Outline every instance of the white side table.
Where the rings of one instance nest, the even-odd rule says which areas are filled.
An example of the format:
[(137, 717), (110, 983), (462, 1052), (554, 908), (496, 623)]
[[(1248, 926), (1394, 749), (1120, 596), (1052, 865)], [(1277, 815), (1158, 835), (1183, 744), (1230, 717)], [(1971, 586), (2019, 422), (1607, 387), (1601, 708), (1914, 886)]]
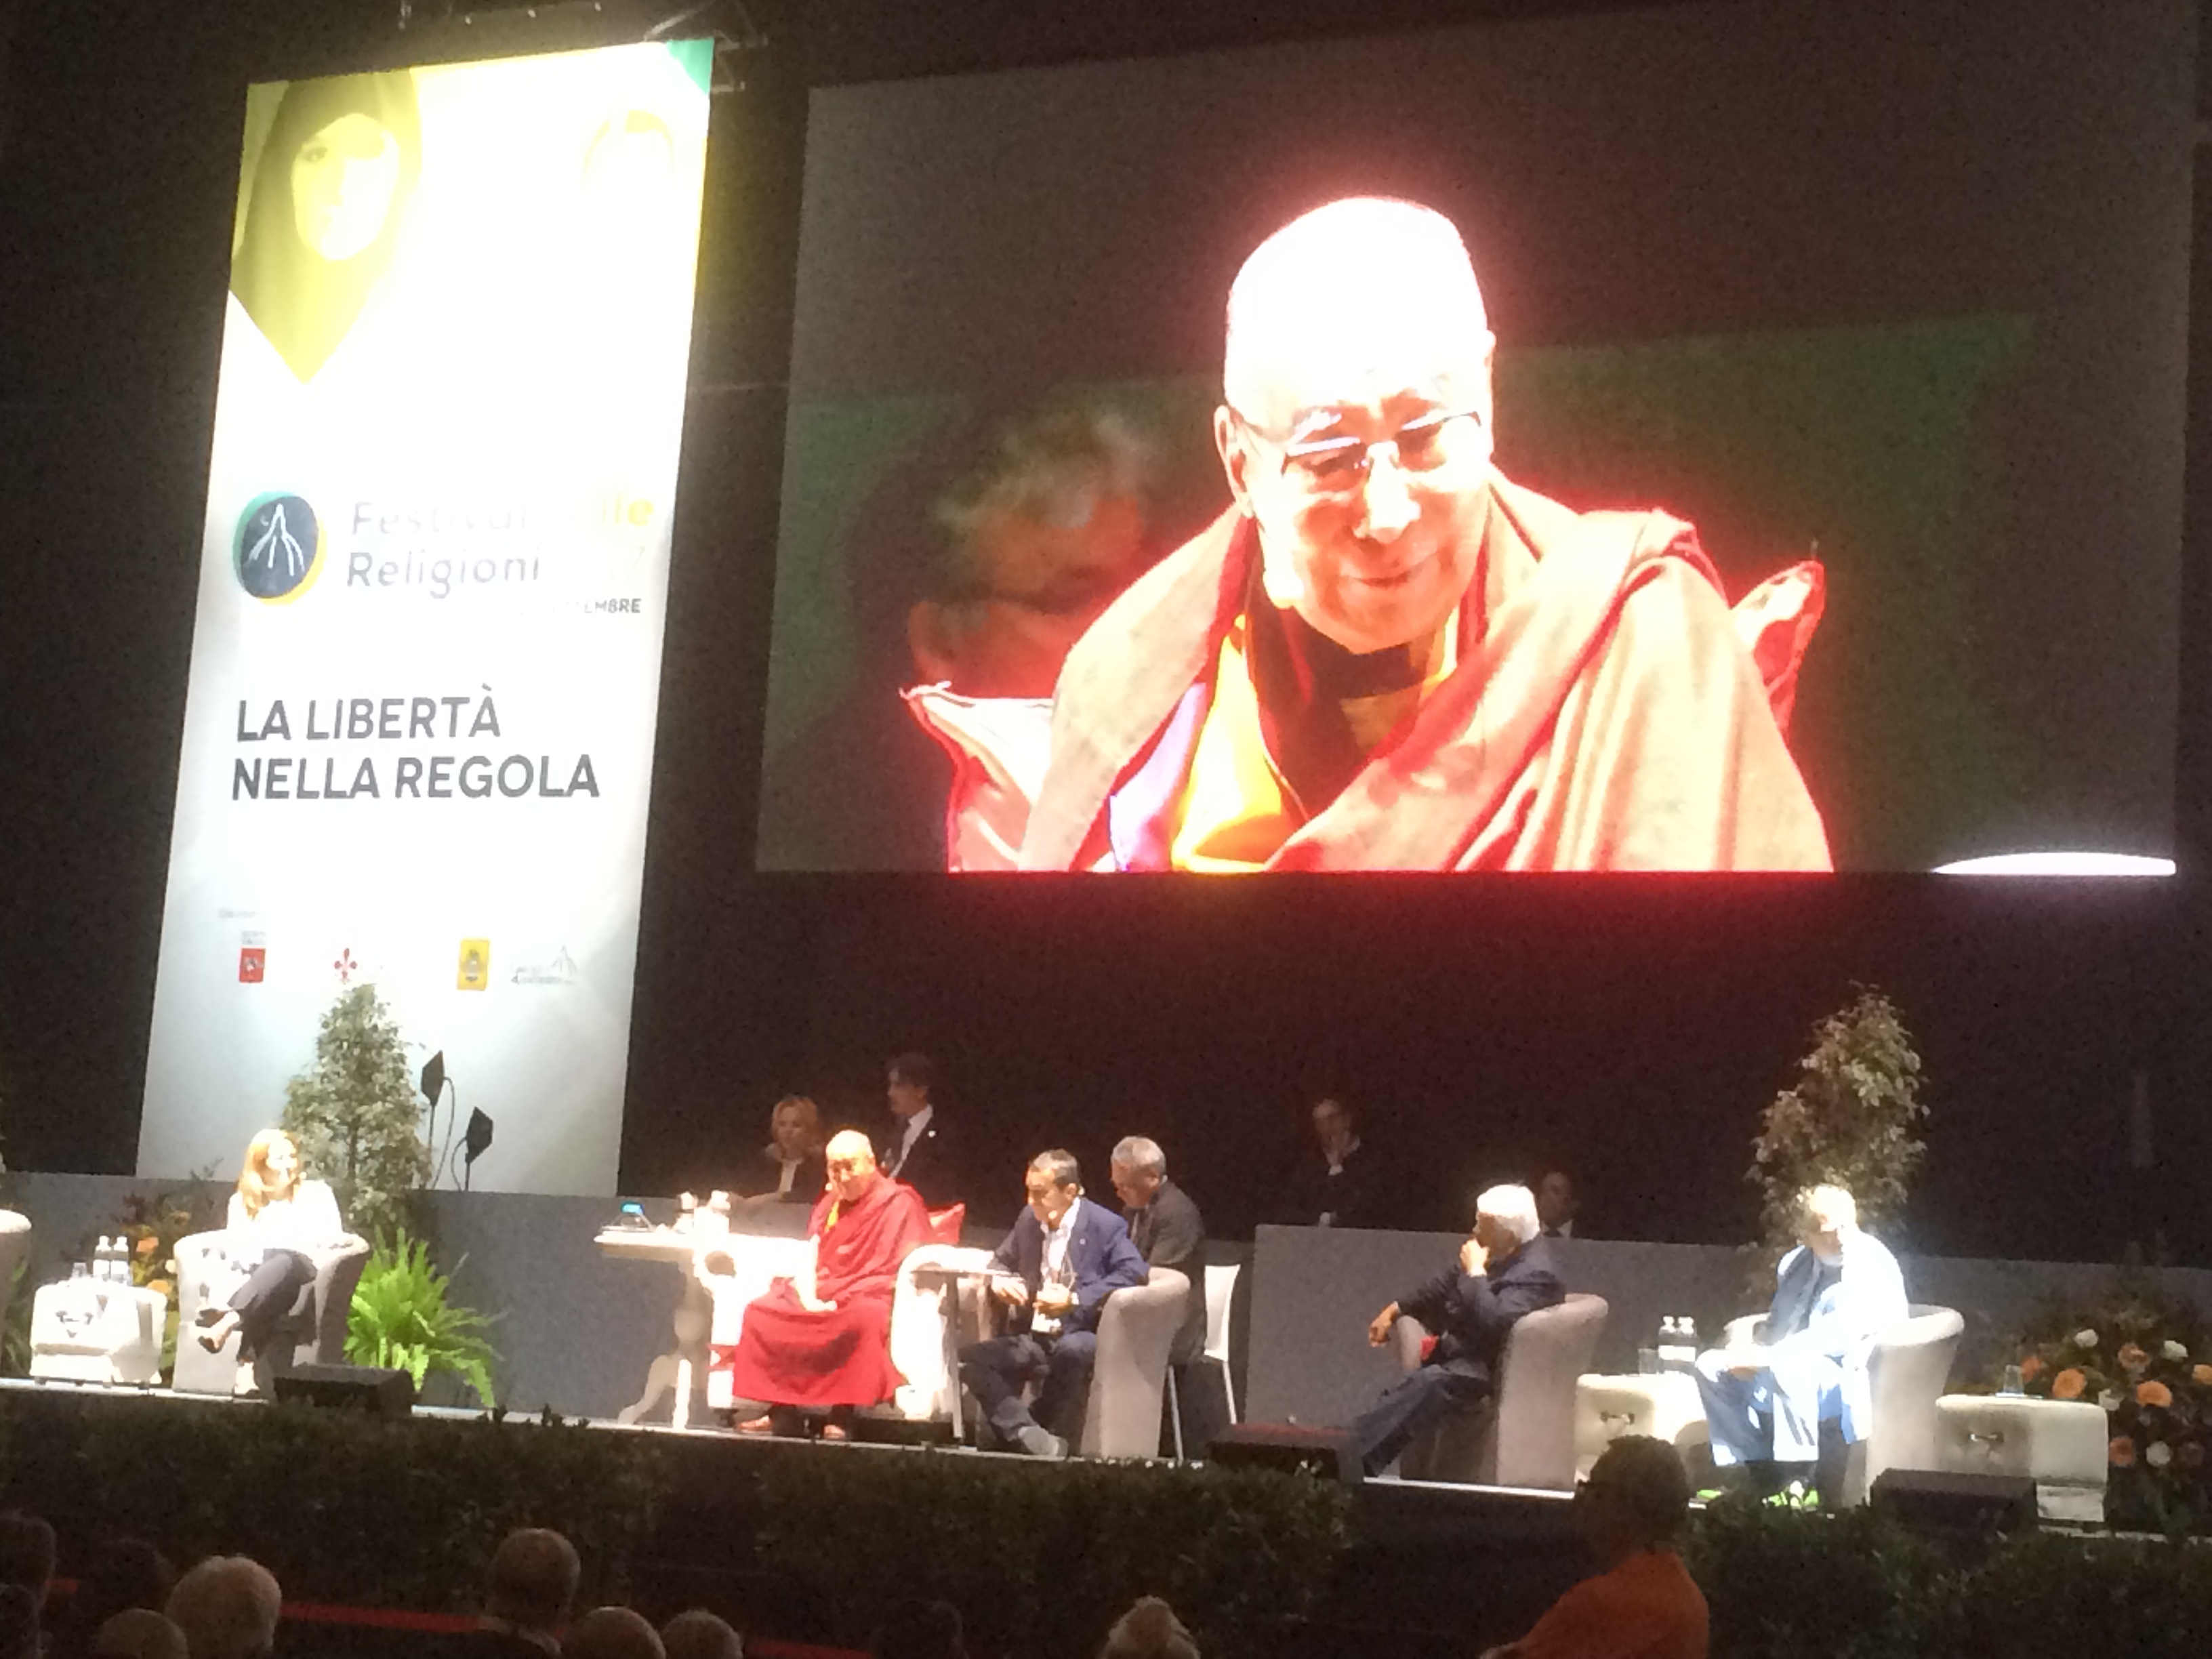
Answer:
[(32, 1352), (30, 1374), (33, 1378), (97, 1383), (151, 1386), (160, 1382), (161, 1344), (168, 1304), (166, 1294), (148, 1289), (84, 1278), (40, 1286), (33, 1297), (30, 1338)]
[(1687, 1471), (1693, 1468), (1697, 1451), (1708, 1439), (1705, 1414), (1694, 1376), (1681, 1370), (1666, 1370), (1652, 1374), (1620, 1375), (1584, 1374), (1576, 1383), (1575, 1436), (1577, 1480), (1586, 1478), (1600, 1455), (1614, 1438), (1623, 1435), (1647, 1435), (1674, 1446)]
[(1945, 1472), (2027, 1476), (2036, 1480), (2039, 1516), (2045, 1519), (2100, 1522), (2104, 1518), (2111, 1430), (2106, 1411), (2094, 1402), (2002, 1395), (1947, 1395), (1936, 1401), (1937, 1466)]

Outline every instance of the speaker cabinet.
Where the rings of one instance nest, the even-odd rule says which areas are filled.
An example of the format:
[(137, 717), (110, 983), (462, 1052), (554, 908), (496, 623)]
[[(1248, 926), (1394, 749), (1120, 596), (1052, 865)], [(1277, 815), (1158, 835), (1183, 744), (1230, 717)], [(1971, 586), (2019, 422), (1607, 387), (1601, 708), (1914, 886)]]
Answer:
[(2036, 1483), (2029, 1477), (1890, 1468), (1877, 1476), (1869, 1493), (1869, 1505), (1877, 1513), (1913, 1527), (1954, 1532), (2019, 1531), (2034, 1528), (2039, 1516)]
[(273, 1379), (274, 1397), (281, 1402), (361, 1410), (380, 1417), (396, 1418), (410, 1415), (414, 1401), (413, 1380), (406, 1370), (338, 1364), (318, 1364), (299, 1365)]
[(1265, 1468), (1285, 1473), (1302, 1473), (1351, 1485), (1362, 1481), (1364, 1473), (1352, 1451), (1347, 1433), (1340, 1429), (1304, 1427), (1289, 1425), (1247, 1423), (1226, 1427), (1215, 1436), (1207, 1452), (1207, 1462), (1224, 1467)]

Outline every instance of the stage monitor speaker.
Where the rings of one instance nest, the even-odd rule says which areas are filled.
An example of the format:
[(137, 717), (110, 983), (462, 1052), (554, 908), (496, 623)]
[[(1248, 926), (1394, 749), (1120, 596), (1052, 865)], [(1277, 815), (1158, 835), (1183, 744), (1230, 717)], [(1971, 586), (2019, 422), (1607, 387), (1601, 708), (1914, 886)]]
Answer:
[(282, 1402), (362, 1410), (376, 1416), (392, 1418), (409, 1416), (415, 1399), (411, 1377), (406, 1370), (340, 1364), (316, 1364), (299, 1365), (274, 1379), (274, 1398)]
[(1350, 1447), (1348, 1434), (1340, 1429), (1311, 1428), (1284, 1424), (1246, 1423), (1226, 1427), (1214, 1437), (1206, 1455), (1208, 1462), (1219, 1466), (1268, 1468), (1285, 1473), (1304, 1473), (1349, 1484), (1359, 1484), (1364, 1474)]
[(863, 1409), (853, 1413), (848, 1426), (852, 1440), (866, 1443), (915, 1446), (949, 1446), (954, 1442), (950, 1419), (911, 1419), (886, 1407), (880, 1412)]
[(1890, 1468), (1877, 1476), (1869, 1493), (1869, 1505), (1875, 1513), (1911, 1526), (1954, 1532), (2019, 1531), (2035, 1528), (2039, 1512), (2036, 1483), (2029, 1477)]

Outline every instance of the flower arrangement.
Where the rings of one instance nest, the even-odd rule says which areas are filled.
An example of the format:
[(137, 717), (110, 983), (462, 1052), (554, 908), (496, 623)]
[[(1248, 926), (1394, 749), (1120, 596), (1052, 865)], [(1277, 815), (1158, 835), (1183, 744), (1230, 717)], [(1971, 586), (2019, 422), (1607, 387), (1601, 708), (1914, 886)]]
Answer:
[(2016, 1351), (2021, 1386), (2031, 1396), (2093, 1401), (2106, 1410), (2110, 1426), (2107, 1519), (2116, 1526), (2148, 1527), (2173, 1533), (2212, 1529), (2212, 1470), (2208, 1470), (2208, 1443), (2212, 1443), (2212, 1330), (2192, 1306), (2164, 1297), (2139, 1271), (2124, 1270), (2110, 1298), (2098, 1308), (2054, 1310), (2022, 1337)]

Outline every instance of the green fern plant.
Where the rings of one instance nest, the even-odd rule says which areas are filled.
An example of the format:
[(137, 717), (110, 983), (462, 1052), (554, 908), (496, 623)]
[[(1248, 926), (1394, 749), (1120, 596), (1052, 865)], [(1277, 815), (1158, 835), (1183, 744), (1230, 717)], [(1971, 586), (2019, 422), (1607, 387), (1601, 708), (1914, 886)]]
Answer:
[(427, 1242), (410, 1237), (404, 1227), (386, 1237), (374, 1251), (352, 1297), (345, 1356), (354, 1364), (408, 1370), (418, 1391), (430, 1372), (456, 1374), (472, 1386), (484, 1407), (495, 1403), (488, 1366), (499, 1357), (483, 1335), (493, 1322), (487, 1316), (448, 1301), (450, 1275), (436, 1272)]

